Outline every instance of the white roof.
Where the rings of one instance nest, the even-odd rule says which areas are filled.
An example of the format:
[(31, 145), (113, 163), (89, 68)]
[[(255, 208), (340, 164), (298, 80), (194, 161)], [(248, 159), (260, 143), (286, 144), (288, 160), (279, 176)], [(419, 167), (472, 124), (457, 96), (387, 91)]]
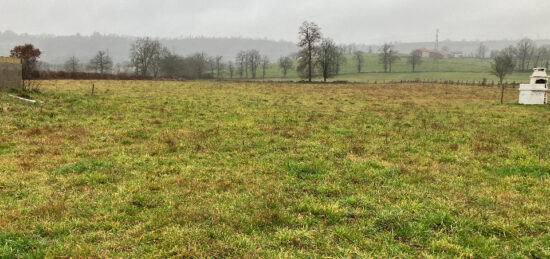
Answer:
[(548, 78), (548, 76), (546, 72), (546, 68), (535, 68), (533, 69), (534, 71), (531, 77), (534, 78), (532, 77), (541, 78)]

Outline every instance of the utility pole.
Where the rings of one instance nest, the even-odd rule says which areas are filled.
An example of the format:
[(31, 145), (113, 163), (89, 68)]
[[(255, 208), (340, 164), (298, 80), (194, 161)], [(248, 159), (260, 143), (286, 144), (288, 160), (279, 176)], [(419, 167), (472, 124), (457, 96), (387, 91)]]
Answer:
[(435, 46), (435, 50), (439, 50), (439, 29), (436, 29), (436, 37)]

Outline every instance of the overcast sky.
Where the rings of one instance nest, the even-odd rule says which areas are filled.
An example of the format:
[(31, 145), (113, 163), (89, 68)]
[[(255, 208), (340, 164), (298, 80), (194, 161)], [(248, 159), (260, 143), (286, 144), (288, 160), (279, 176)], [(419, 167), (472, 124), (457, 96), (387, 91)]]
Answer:
[(529, 37), (536, 39), (550, 39), (550, 0), (193, 0), (0, 0), (0, 31), (11, 30), (18, 33), (67, 35), (72, 34), (111, 33), (138, 36), (169, 37), (192, 36), (210, 36), (217, 37), (236, 36), (296, 41), (298, 27), (305, 20), (316, 22), (321, 26), (324, 35), (343, 43), (381, 43), (387, 41), (434, 41), (436, 27), (440, 29), (440, 39), (463, 40), (515, 39)]

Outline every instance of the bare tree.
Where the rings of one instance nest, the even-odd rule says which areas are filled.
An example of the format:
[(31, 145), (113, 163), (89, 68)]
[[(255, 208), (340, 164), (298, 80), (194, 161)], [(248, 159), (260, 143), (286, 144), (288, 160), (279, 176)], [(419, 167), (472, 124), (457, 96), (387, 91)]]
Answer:
[(194, 72), (194, 77), (198, 78), (202, 78), (204, 74), (204, 73), (208, 68), (208, 56), (204, 53), (197, 53), (189, 57), (190, 64)]
[(480, 59), (485, 59), (488, 49), (486, 45), (484, 43), (480, 43), (477, 50), (476, 57)]
[(227, 66), (230, 77), (230, 79), (233, 79), (234, 71), (234, 66), (233, 62), (229, 61), (228, 60)]
[(353, 59), (356, 61), (357, 65), (357, 72), (360, 73), (361, 73), (364, 62), (364, 53), (362, 51), (358, 50), (353, 53)]
[(534, 52), (533, 59), (533, 63), (534, 67), (539, 67), (539, 64), (543, 66), (544, 66), (544, 60), (545, 58), (548, 54), (548, 50), (546, 47), (542, 46), (543, 47), (536, 48)]
[(339, 50), (333, 40), (326, 38), (322, 40), (322, 41), (318, 49), (317, 59), (316, 62), (318, 65), (321, 73), (323, 77), (324, 82), (326, 82), (328, 78), (332, 77), (337, 74), (337, 68), (339, 60), (338, 59), (338, 54)]
[(524, 38), (517, 43), (517, 56), (519, 68), (520, 71), (526, 71), (529, 67), (529, 63), (534, 51), (536, 47), (535, 43), (532, 39)]
[(261, 57), (260, 52), (254, 49), (252, 50), (247, 51), (247, 62), (250, 69), (252, 78), (255, 79), (257, 74), (257, 70), (261, 63)]
[(247, 52), (249, 51), (245, 52), (244, 57), (244, 68), (245, 78), (248, 78), (248, 73), (250, 66), (249, 52)]
[(286, 79), (288, 70), (292, 69), (292, 68), (294, 64), (293, 60), (291, 57), (287, 56), (288, 57), (281, 57), (279, 60), (279, 65), (281, 69), (283, 71), (284, 79), (285, 77)]
[(543, 47), (544, 49), (542, 56), (541, 62), (541, 66), (543, 66), (547, 68), (547, 69), (549, 68), (550, 58), (550, 45), (548, 45)]
[(379, 50), (380, 54), (379, 55), (379, 63), (383, 64), (384, 72), (387, 72), (389, 65), (390, 61), (390, 56), (392, 45), (388, 44), (383, 44), (381, 48)]
[(238, 72), (240, 76), (241, 80), (242, 79), (245, 73), (245, 70), (247, 70), (247, 64), (246, 59), (247, 61), (247, 55), (245, 51), (240, 51), (236, 56), (236, 63), (238, 66)]
[(153, 40), (147, 37), (138, 39), (131, 45), (131, 52), (130, 56), (131, 62), (135, 69), (135, 73), (143, 76), (147, 76), (153, 74), (155, 77), (158, 73), (158, 65), (160, 61), (163, 49), (162, 46), (158, 40)]
[(81, 71), (81, 66), (80, 62), (78, 58), (74, 56), (71, 56), (64, 64), (64, 70), (68, 72), (77, 72)]
[(160, 46), (158, 50), (154, 53), (151, 64), (151, 68), (153, 77), (156, 78), (159, 76), (161, 63), (162, 59), (170, 55), (170, 51), (165, 47), (158, 45)]
[(322, 35), (320, 29), (316, 23), (310, 22), (305, 21), (299, 29), (299, 40), (298, 45), (301, 49), (298, 54), (299, 58), (298, 57), (299, 63), (297, 69), (299, 73), (303, 78), (307, 78), (310, 83), (314, 75), (314, 63), (315, 55), (317, 47), (317, 43), (321, 40)]
[(208, 57), (207, 59), (207, 63), (210, 70), (210, 74), (209, 77), (214, 78), (215, 76), (215, 72), (214, 72), (216, 68), (216, 64), (215, 59), (214, 57)]
[(261, 60), (262, 72), (262, 78), (265, 78), (266, 74), (267, 67), (269, 66), (270, 62), (269, 58), (267, 56), (263, 56)]
[(495, 57), (499, 54), (505, 54), (511, 56), (513, 59), (518, 56), (518, 51), (514, 46), (510, 46), (505, 48), (499, 52), (496, 53)]
[(336, 60), (335, 67), (335, 75), (337, 75), (340, 73), (341, 67), (347, 63), (347, 59), (345, 55), (345, 48), (341, 47), (337, 47), (335, 55)]
[(379, 58), (379, 62), (383, 65), (384, 69), (384, 72), (388, 72), (388, 68), (390, 73), (392, 72), (392, 65), (401, 58), (398, 56), (397, 55), (397, 51), (393, 50), (393, 45), (385, 43), (379, 50), (380, 51)]
[(222, 62), (223, 57), (221, 56), (216, 56), (214, 59), (216, 71), (216, 75), (219, 80), (222, 76), (222, 72), (224, 64)]
[(412, 72), (414, 72), (416, 71), (416, 67), (422, 63), (422, 51), (418, 49), (411, 51), (409, 58), (408, 56), (408, 62), (412, 67)]
[(89, 61), (88, 68), (93, 71), (103, 74), (111, 71), (113, 67), (113, 63), (112, 58), (108, 55), (106, 51), (98, 51), (98, 53)]
[(504, 87), (503, 81), (505, 77), (513, 72), (515, 65), (514, 61), (513, 60), (513, 56), (509, 55), (508, 53), (502, 52), (494, 58), (493, 62), (491, 65), (491, 73), (499, 78), (499, 84), (501, 87), (501, 96), (500, 101), (502, 105), (503, 103), (503, 98), (505, 86)]

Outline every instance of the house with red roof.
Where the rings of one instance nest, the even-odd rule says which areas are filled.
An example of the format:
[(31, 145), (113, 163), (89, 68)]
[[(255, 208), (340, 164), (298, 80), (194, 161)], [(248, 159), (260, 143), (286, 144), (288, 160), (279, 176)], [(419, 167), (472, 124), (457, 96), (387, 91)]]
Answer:
[(427, 58), (431, 58), (436, 56), (437, 55), (442, 57), (443, 58), (448, 58), (453, 56), (451, 54), (444, 51), (436, 50), (430, 50), (423, 48), (419, 49), (422, 53), (422, 57)]

